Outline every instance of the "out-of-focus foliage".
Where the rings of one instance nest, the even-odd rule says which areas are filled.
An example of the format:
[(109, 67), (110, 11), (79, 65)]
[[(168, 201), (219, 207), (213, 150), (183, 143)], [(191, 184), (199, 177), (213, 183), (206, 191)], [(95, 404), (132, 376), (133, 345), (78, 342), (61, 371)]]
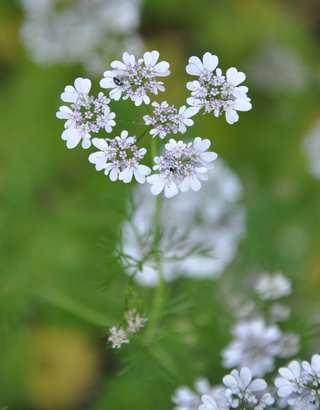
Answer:
[[(147, 48), (158, 48), (165, 59), (172, 62), (172, 75), (168, 82), (166, 100), (182, 104), (186, 97), (184, 67), (188, 56), (209, 50), (221, 56), (223, 69), (232, 65), (249, 72), (257, 58), (269, 47), (279, 47), (297, 56), (304, 68), (304, 87), (260, 87), (247, 77), (254, 109), (243, 115), (238, 125), (228, 127), (222, 118), (214, 121), (207, 117), (199, 117), (191, 134), (213, 138), (215, 149), (242, 180), (247, 212), (247, 234), (233, 263), (218, 281), (181, 279), (166, 289), (166, 308), (163, 314), (163, 326), (149, 344), (141, 338), (116, 354), (105, 347), (106, 327), (121, 319), (128, 278), (112, 254), (119, 237), (119, 229), (124, 218), (130, 189), (119, 184), (113, 184), (89, 166), (86, 152), (80, 149), (67, 152), (60, 138), (61, 125), (55, 118), (61, 90), (79, 74), (85, 75), (81, 67), (70, 66), (38, 67), (26, 56), (20, 41), (19, 30), (23, 17), (18, 1), (4, 0), (0, 3), (0, 131), (1, 139), (0, 162), (0, 407), (7, 405), (9, 409), (92, 409), (171, 410), (170, 396), (177, 385), (190, 383), (201, 374), (215, 381), (222, 377), (220, 352), (230, 338), (228, 331), (231, 320), (224, 301), (224, 289), (240, 290), (247, 274), (264, 270), (281, 270), (293, 279), (294, 316), (290, 328), (303, 334), (319, 313), (320, 259), (320, 184), (309, 175), (301, 145), (303, 137), (320, 114), (319, 95), (320, 62), (317, 41), (310, 23), (288, 2), (256, 0), (196, 1), (148, 0), (144, 2), (141, 31)], [(119, 116), (124, 128), (137, 118), (129, 103), (119, 104)], [(302, 355), (309, 355), (319, 339), (310, 337), (308, 332), (303, 340)], [(147, 313), (154, 291), (139, 289)], [(286, 75), (285, 71), (273, 73), (276, 78)], [(259, 74), (264, 79), (263, 66)]]

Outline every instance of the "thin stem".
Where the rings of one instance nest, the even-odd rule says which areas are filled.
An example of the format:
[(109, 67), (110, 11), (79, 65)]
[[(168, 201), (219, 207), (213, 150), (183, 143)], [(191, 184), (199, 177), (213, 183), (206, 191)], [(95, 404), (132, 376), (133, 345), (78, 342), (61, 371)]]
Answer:
[(141, 141), (146, 134), (149, 130), (149, 127), (146, 127), (143, 133), (137, 138), (137, 142)]
[[(158, 285), (155, 290), (154, 298), (149, 319), (149, 326), (147, 334), (148, 338), (151, 339), (155, 333), (161, 314), (162, 308), (164, 303), (165, 289), (165, 284), (162, 271), (161, 257), (159, 251), (159, 245), (161, 237), (161, 216), (162, 200), (160, 196), (157, 196), (156, 201), (154, 217), (154, 227), (153, 248), (152, 250), (155, 258), (159, 281)], [(154, 138), (151, 142), (151, 152), (153, 159), (157, 154), (157, 150), (156, 141)]]

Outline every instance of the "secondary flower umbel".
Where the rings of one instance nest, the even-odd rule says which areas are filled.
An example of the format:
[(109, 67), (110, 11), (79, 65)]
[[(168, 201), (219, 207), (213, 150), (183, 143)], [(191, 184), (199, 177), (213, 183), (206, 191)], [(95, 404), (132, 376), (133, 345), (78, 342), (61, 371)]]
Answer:
[(151, 170), (145, 165), (140, 164), (140, 160), (146, 155), (146, 148), (139, 148), (136, 144), (136, 137), (132, 136), (129, 136), (127, 131), (122, 131), (120, 136), (118, 136), (113, 139), (108, 139), (94, 138), (92, 143), (100, 151), (90, 154), (89, 158), (89, 162), (93, 163), (98, 171), (104, 170), (105, 174), (109, 177), (111, 181), (121, 180), (125, 183), (130, 183), (134, 175), (135, 180), (140, 183), (144, 183), (146, 176), (150, 174)]
[(248, 111), (252, 108), (250, 100), (247, 95), (248, 89), (246, 86), (239, 86), (246, 78), (245, 74), (232, 67), (227, 70), (224, 76), (221, 69), (217, 68), (219, 60), (217, 56), (208, 52), (203, 55), (202, 61), (199, 57), (194, 56), (190, 57), (186, 70), (188, 74), (198, 77), (198, 80), (192, 81), (187, 83), (187, 87), (191, 92), (191, 96), (187, 100), (188, 104), (199, 109), (204, 109), (204, 113), (213, 113), (215, 117), (219, 117), (224, 112), (226, 117), (226, 121), (230, 124), (237, 122), (239, 118), (237, 111)]
[(114, 120), (116, 115), (110, 109), (108, 104), (110, 101), (103, 93), (99, 93), (97, 97), (91, 96), (89, 94), (91, 87), (91, 83), (90, 79), (78, 78), (74, 81), (74, 86), (66, 86), (64, 92), (60, 95), (63, 102), (70, 103), (70, 106), (62, 105), (57, 113), (57, 118), (65, 120), (65, 130), (62, 135), (62, 139), (66, 141), (66, 144), (69, 149), (75, 148), (81, 140), (82, 148), (88, 149), (91, 145), (91, 133), (98, 133), (101, 129), (109, 133), (116, 124)]
[(185, 133), (187, 129), (187, 127), (192, 126), (195, 122), (190, 118), (195, 115), (199, 111), (196, 108), (183, 106), (178, 109), (173, 105), (170, 105), (165, 101), (160, 104), (156, 102), (152, 103), (153, 109), (152, 115), (148, 115), (144, 116), (144, 121), (146, 125), (151, 125), (150, 135), (154, 137), (158, 135), (161, 139), (165, 138), (168, 134)]
[(182, 192), (186, 192), (190, 190), (197, 191), (201, 188), (201, 182), (208, 179), (207, 173), (210, 163), (214, 161), (217, 157), (216, 153), (207, 151), (211, 144), (210, 140), (197, 137), (193, 141), (187, 144), (182, 141), (178, 141), (171, 139), (165, 146), (163, 153), (158, 157), (154, 158), (155, 165), (152, 169), (157, 172), (147, 178), (147, 182), (152, 185), (151, 190), (152, 194), (157, 195), (164, 191), (165, 198), (170, 198), (178, 194), (179, 190)]
[(101, 88), (111, 89), (110, 94), (110, 98), (115, 100), (126, 99), (130, 99), (134, 102), (136, 106), (140, 106), (142, 103), (149, 104), (150, 100), (149, 93), (156, 95), (161, 91), (165, 90), (163, 83), (155, 78), (160, 77), (167, 77), (170, 73), (169, 68), (169, 64), (165, 61), (158, 62), (159, 58), (159, 51), (153, 51), (144, 53), (143, 58), (136, 59), (136, 57), (125, 52), (122, 57), (122, 61), (112, 61), (111, 66), (112, 70), (104, 71), (104, 77), (100, 82)]

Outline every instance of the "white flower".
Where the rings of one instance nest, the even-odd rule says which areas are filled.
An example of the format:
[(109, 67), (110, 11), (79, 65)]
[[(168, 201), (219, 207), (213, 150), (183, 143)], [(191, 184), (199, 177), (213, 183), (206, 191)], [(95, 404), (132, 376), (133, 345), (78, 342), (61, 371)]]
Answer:
[(201, 398), (202, 404), (198, 409), (201, 410), (220, 410), (215, 400), (211, 397), (207, 395), (203, 395)]
[(112, 70), (104, 71), (104, 77), (100, 82), (101, 88), (111, 89), (109, 94), (111, 99), (117, 100), (124, 99), (130, 99), (134, 102), (136, 106), (140, 106), (142, 103), (149, 104), (150, 100), (149, 93), (156, 95), (161, 91), (165, 90), (163, 83), (155, 78), (160, 77), (164, 77), (170, 75), (169, 67), (169, 63), (164, 61), (158, 62), (159, 58), (159, 51), (144, 52), (143, 58), (136, 59), (135, 56), (125, 52), (122, 57), (123, 61), (114, 60), (111, 64)]
[(282, 298), (280, 297), (288, 296), (291, 292), (291, 283), (288, 278), (287, 278), (281, 273), (276, 273), (272, 274), (265, 274), (260, 277), (255, 285), (255, 289), (258, 294), (260, 298), (265, 300), (272, 299), (272, 300)]
[(165, 101), (161, 103), (153, 102), (152, 105), (154, 107), (152, 115), (148, 115), (144, 116), (144, 121), (146, 125), (150, 125), (153, 127), (150, 131), (150, 133), (153, 137), (158, 136), (163, 139), (169, 134), (184, 133), (186, 132), (188, 126), (192, 126), (194, 123), (191, 117), (195, 115), (198, 111), (196, 108), (183, 106), (178, 110), (174, 105), (170, 105)]
[(224, 367), (231, 368), (241, 366), (249, 367), (254, 376), (261, 376), (268, 372), (273, 370), (275, 357), (279, 355), (280, 351), (280, 347), (279, 345), (282, 334), (279, 328), (275, 325), (267, 326), (263, 319), (255, 319), (247, 321), (241, 322), (235, 325), (232, 331), (234, 339), (223, 351), (223, 363)]
[(99, 93), (97, 97), (89, 96), (91, 85), (90, 79), (78, 78), (74, 81), (74, 86), (66, 86), (64, 91), (61, 95), (61, 99), (65, 102), (70, 104), (70, 106), (62, 105), (56, 114), (57, 118), (65, 120), (65, 130), (62, 135), (62, 139), (66, 141), (66, 144), (69, 149), (74, 148), (81, 142), (83, 148), (89, 148), (91, 145), (91, 133), (97, 133), (103, 129), (107, 132), (111, 132), (113, 127), (116, 125), (115, 120), (115, 114), (110, 109), (108, 104), (110, 100), (105, 97), (103, 93)]
[(141, 316), (135, 309), (128, 311), (125, 316), (127, 323), (127, 331), (130, 333), (135, 333), (142, 329), (147, 321), (147, 319), (146, 318)]
[(311, 360), (311, 363), (304, 361), (301, 363), (295, 360), (289, 363), (288, 367), (283, 367), (279, 369), (280, 377), (276, 378), (275, 382), (278, 392), (279, 397), (285, 399), (285, 402), (296, 410), (316, 410), (320, 408), (320, 355), (314, 355)]
[(285, 305), (278, 303), (273, 303), (270, 308), (270, 317), (271, 321), (276, 322), (284, 321), (288, 319), (290, 315), (291, 312), (289, 307)]
[(237, 111), (249, 111), (252, 107), (250, 100), (247, 95), (248, 89), (246, 86), (239, 86), (246, 78), (244, 73), (240, 72), (234, 67), (230, 68), (226, 71), (226, 75), (223, 75), (221, 69), (217, 68), (218, 64), (218, 57), (208, 52), (201, 59), (194, 56), (190, 57), (186, 70), (188, 74), (199, 77), (196, 81), (187, 82), (187, 87), (191, 92), (191, 96), (187, 100), (188, 104), (199, 109), (204, 109), (205, 113), (212, 113), (218, 118), (224, 111), (227, 122), (230, 124), (237, 122), (239, 118)]
[(158, 172), (148, 177), (146, 181), (152, 185), (151, 189), (152, 195), (157, 195), (164, 191), (165, 198), (171, 198), (179, 193), (179, 189), (182, 193), (190, 190), (197, 191), (201, 188), (201, 182), (208, 179), (207, 175), (209, 164), (217, 158), (217, 153), (207, 151), (211, 144), (210, 140), (196, 137), (193, 142), (186, 144), (182, 141), (177, 141), (170, 139), (165, 148), (161, 156), (153, 158), (156, 165), (152, 169)]
[[(214, 168), (209, 171), (209, 180), (195, 196), (192, 191), (163, 202), (161, 216), (161, 236), (158, 247), (161, 254), (162, 273), (165, 281), (172, 281), (179, 277), (191, 277), (196, 279), (207, 278), (215, 278), (222, 274), (225, 268), (233, 259), (237, 251), (239, 241), (245, 232), (245, 211), (241, 202), (243, 194), (242, 184), (237, 175), (220, 159), (216, 159)], [(149, 188), (146, 184), (137, 186), (134, 191), (133, 200), (128, 201), (128, 219), (123, 222), (121, 237), (121, 250), (127, 257), (122, 259), (125, 273), (133, 275), (135, 280), (142, 286), (156, 286), (159, 280), (155, 255), (151, 252), (153, 244), (153, 224), (156, 205), (156, 198), (150, 195)]]
[(101, 72), (106, 63), (106, 59), (110, 61), (117, 55), (125, 50), (141, 53), (142, 47), (142, 41), (137, 31), (140, 22), (141, 6), (142, 2), (138, 0), (90, 0), (68, 1), (46, 0), (21, 0), (27, 14), (21, 30), (22, 39), (30, 55), (36, 62), (45, 66), (60, 63), (64, 64), (77, 63), (83, 64), (87, 70), (96, 74)]
[(240, 371), (236, 370), (232, 370), (231, 373), (223, 378), (223, 382), (226, 388), (225, 396), (229, 398), (231, 404), (230, 408), (248, 408), (258, 410), (263, 410), (264, 408), (273, 404), (274, 400), (270, 394), (266, 392), (267, 384), (264, 379), (253, 379), (251, 369), (244, 367)]
[(95, 147), (100, 150), (89, 155), (89, 162), (93, 163), (98, 171), (104, 170), (105, 175), (109, 176), (111, 181), (121, 180), (125, 183), (131, 183), (133, 176), (138, 183), (144, 183), (147, 175), (151, 172), (150, 168), (144, 165), (140, 164), (140, 160), (146, 155), (146, 148), (139, 148), (136, 144), (136, 137), (132, 136), (129, 136), (127, 131), (122, 131), (120, 136), (118, 136), (113, 139), (108, 139), (94, 138), (92, 142)]
[(208, 380), (203, 378), (200, 378), (196, 380), (194, 387), (194, 391), (188, 387), (182, 386), (177, 389), (172, 397), (172, 400), (175, 405), (174, 410), (198, 410), (201, 403), (201, 396), (205, 395), (219, 405), (219, 410), (228, 410), (229, 406), (226, 398), (224, 393), (225, 391), (224, 387), (219, 385), (217, 386), (211, 386)]
[(120, 349), (123, 344), (128, 344), (129, 342), (129, 338), (128, 340), (127, 334), (122, 328), (118, 328), (114, 326), (110, 328), (110, 333), (108, 339), (108, 341), (112, 344), (112, 348)]

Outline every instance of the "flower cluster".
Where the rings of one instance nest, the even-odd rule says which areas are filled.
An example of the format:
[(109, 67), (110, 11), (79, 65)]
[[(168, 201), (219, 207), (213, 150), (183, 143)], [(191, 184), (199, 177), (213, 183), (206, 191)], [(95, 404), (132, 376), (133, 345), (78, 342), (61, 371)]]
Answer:
[[(196, 279), (219, 277), (236, 254), (239, 242), (245, 232), (245, 210), (242, 203), (243, 189), (240, 179), (221, 159), (216, 159), (214, 168), (208, 172), (209, 180), (196, 195), (191, 191), (163, 202), (161, 209), (161, 234), (158, 244), (158, 251), (161, 256), (161, 267), (163, 280), (170, 282), (181, 277), (190, 277)], [(156, 209), (156, 198), (150, 195), (148, 186), (139, 184), (133, 191), (133, 197), (128, 199), (127, 207), (128, 218), (123, 222), (118, 250), (125, 273), (133, 277), (140, 285), (152, 287), (158, 285), (159, 277), (156, 256), (152, 249), (154, 242), (154, 217)]]
[(247, 96), (248, 88), (240, 85), (246, 78), (244, 73), (238, 71), (235, 67), (230, 68), (226, 71), (226, 75), (223, 75), (222, 70), (218, 66), (218, 57), (208, 52), (203, 55), (202, 61), (199, 57), (194, 56), (189, 58), (189, 63), (186, 68), (187, 73), (193, 76), (197, 76), (198, 80), (192, 81), (187, 83), (187, 87), (191, 92), (191, 97), (187, 99), (188, 104), (199, 109), (203, 109), (205, 113), (213, 113), (214, 116), (217, 117), (224, 113), (227, 121), (230, 125), (240, 120), (237, 111), (248, 111), (252, 108), (250, 100)]
[(280, 398), (283, 399), (286, 405), (295, 410), (316, 410), (320, 408), (320, 354), (316, 354), (311, 357), (311, 362), (305, 361), (300, 362), (296, 360), (289, 363), (287, 367), (283, 367), (279, 369), (279, 377), (276, 378), (275, 383)]
[(250, 369), (244, 367), (239, 370), (232, 370), (230, 374), (226, 375), (223, 379), (223, 385), (211, 386), (207, 380), (203, 379), (199, 379), (196, 383), (196, 393), (187, 387), (183, 386), (177, 389), (172, 398), (172, 400), (175, 405), (175, 410), (227, 410), (231, 409), (262, 410), (270, 406), (274, 403), (274, 399), (268, 391), (268, 385), (264, 379), (253, 379)]
[(197, 191), (201, 188), (201, 182), (209, 179), (207, 174), (209, 164), (217, 158), (217, 153), (207, 151), (211, 144), (209, 140), (196, 137), (192, 143), (186, 143), (172, 139), (165, 146), (163, 153), (158, 157), (153, 158), (155, 163), (153, 170), (157, 172), (146, 179), (152, 185), (151, 190), (152, 194), (157, 195), (163, 191), (166, 198), (170, 198), (178, 194), (179, 191), (186, 192), (190, 190)]
[(22, 41), (32, 57), (37, 63), (45, 65), (70, 62), (83, 64), (89, 72), (97, 73), (101, 71), (107, 58), (110, 62), (120, 50), (129, 50), (133, 52), (140, 52), (142, 45), (142, 41), (137, 31), (140, 22), (141, 6), (141, 0), (79, 0), (75, 1), (61, 0), (20, 0), (25, 11), (25, 18), (22, 28)]
[[(283, 332), (276, 322), (284, 321), (290, 316), (290, 311), (288, 307), (279, 303), (275, 303), (270, 306), (266, 305), (262, 307), (260, 313), (257, 306), (253, 303), (249, 305), (247, 301), (247, 308), (240, 312), (242, 317), (233, 327), (231, 331), (233, 336), (233, 341), (222, 351), (223, 363), (224, 367), (229, 368), (240, 366), (245, 366), (249, 368), (255, 376), (262, 376), (274, 370), (275, 362), (275, 358), (284, 358), (294, 356), (299, 350), (299, 337), (295, 333), (287, 332)], [(257, 280), (254, 288), (260, 298), (260, 303), (271, 301), (287, 296), (291, 291), (291, 282), (283, 275), (278, 273), (276, 274), (263, 274)]]
[[(191, 57), (186, 68), (189, 74), (199, 75), (199, 81), (188, 82), (188, 87), (192, 87), (192, 97), (187, 100), (188, 105), (177, 108), (165, 101), (160, 102), (152, 101), (153, 112), (142, 117), (147, 128), (143, 134), (137, 137), (125, 130), (120, 130), (117, 137), (107, 138), (101, 133), (112, 133), (117, 124), (115, 120), (116, 116), (110, 107), (111, 101), (130, 100), (136, 106), (149, 105), (152, 97), (165, 90), (164, 84), (160, 79), (170, 74), (170, 64), (161, 60), (159, 51), (146, 51), (140, 59), (125, 51), (122, 56), (122, 60), (111, 61), (110, 69), (105, 71), (100, 83), (101, 87), (108, 90), (108, 98), (102, 91), (96, 96), (90, 96), (91, 80), (77, 77), (73, 85), (67, 85), (61, 96), (62, 101), (71, 105), (62, 105), (56, 115), (60, 119), (65, 120), (65, 128), (61, 138), (66, 141), (66, 146), (71, 149), (79, 145), (86, 149), (93, 145), (99, 150), (89, 156), (89, 161), (94, 164), (98, 171), (104, 170), (105, 174), (113, 181), (131, 182), (133, 178), (140, 184), (147, 182), (151, 185), (151, 193), (157, 195), (164, 191), (165, 198), (172, 198), (180, 192), (197, 191), (201, 188), (202, 182), (207, 180), (211, 164), (217, 157), (216, 153), (208, 151), (211, 144), (210, 140), (197, 137), (188, 142), (178, 141), (172, 138), (162, 147), (153, 144), (149, 137), (154, 164), (152, 174), (150, 166), (140, 163), (147, 153), (146, 147), (140, 147), (140, 140), (147, 134), (160, 140), (178, 133), (183, 134), (194, 124), (193, 117), (198, 113), (202, 103), (207, 113), (213, 111), (217, 117), (223, 109), (229, 123), (235, 122), (236, 110), (243, 110), (251, 108), (246, 87), (238, 86), (246, 77), (234, 68), (229, 69), (225, 80), (216, 66), (217, 57), (209, 53), (204, 54), (202, 62), (198, 57)], [(204, 101), (204, 87), (208, 88), (205, 98), (210, 99), (210, 104)], [(213, 85), (218, 81), (218, 85), (214, 94)], [(203, 97), (200, 104), (200, 93)], [(219, 76), (219, 82), (215, 77)]]
[(148, 115), (144, 116), (144, 121), (146, 125), (150, 125), (153, 127), (150, 131), (150, 135), (154, 137), (159, 136), (162, 140), (169, 134), (185, 133), (188, 127), (192, 126), (195, 122), (190, 118), (197, 113), (198, 110), (193, 107), (189, 107), (183, 106), (178, 109), (173, 105), (170, 105), (165, 101), (160, 104), (156, 102), (152, 103), (153, 109), (152, 115)]
[(121, 348), (123, 344), (128, 344), (131, 340), (129, 338), (131, 334), (134, 334), (140, 331), (145, 325), (147, 319), (139, 314), (134, 308), (125, 313), (126, 328), (114, 326), (110, 328), (109, 332), (108, 341), (112, 344), (112, 348), (116, 348), (117, 349)]

